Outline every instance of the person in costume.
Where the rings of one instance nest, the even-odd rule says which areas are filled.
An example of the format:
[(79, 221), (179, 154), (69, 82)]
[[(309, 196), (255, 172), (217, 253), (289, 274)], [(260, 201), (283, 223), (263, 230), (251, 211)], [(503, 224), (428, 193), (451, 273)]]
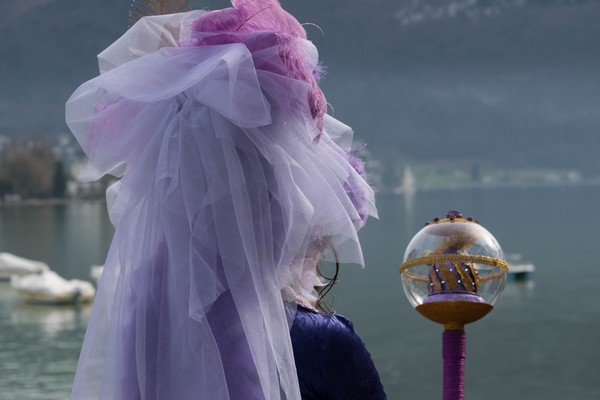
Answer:
[(364, 179), (362, 165), (351, 153), (352, 130), (326, 113), (326, 100), (317, 83), (320, 71), (317, 52), (300, 24), (274, 0), (232, 0), (232, 8), (210, 12), (196, 11), (142, 18), (99, 56), (100, 75), (80, 86), (66, 103), (67, 122), (90, 160), (83, 177), (92, 180), (111, 173), (121, 179), (107, 191), (108, 206), (115, 231), (83, 345), (70, 399), (133, 400), (137, 399), (216, 400), (382, 399), (386, 397), (371, 358), (347, 319), (336, 314), (319, 312), (316, 289), (322, 284), (315, 267), (319, 260), (364, 264), (357, 233), (369, 214), (376, 216), (373, 190)]

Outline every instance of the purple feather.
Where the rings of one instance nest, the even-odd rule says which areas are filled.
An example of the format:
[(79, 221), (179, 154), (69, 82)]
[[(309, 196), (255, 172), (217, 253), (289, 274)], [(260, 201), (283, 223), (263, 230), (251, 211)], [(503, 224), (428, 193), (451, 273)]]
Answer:
[(324, 95), (318, 85), (316, 76), (321, 77), (322, 67), (308, 65), (304, 50), (296, 39), (306, 39), (307, 35), (303, 27), (293, 16), (282, 9), (279, 2), (275, 0), (232, 0), (232, 8), (212, 11), (202, 15), (194, 22), (193, 29), (198, 40), (198, 45), (212, 45), (236, 43), (244, 43), (252, 53), (276, 45), (280, 46), (280, 57), (284, 67), (284, 71), (270, 64), (262, 66), (260, 68), (308, 83), (310, 87), (308, 99), (312, 116), (319, 130), (323, 129), (323, 117), (327, 110), (327, 103)]

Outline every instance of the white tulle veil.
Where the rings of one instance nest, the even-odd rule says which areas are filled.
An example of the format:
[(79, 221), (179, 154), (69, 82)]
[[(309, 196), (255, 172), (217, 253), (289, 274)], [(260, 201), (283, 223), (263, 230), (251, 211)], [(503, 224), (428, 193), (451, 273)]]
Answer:
[[(81, 85), (67, 102), (67, 122), (89, 158), (86, 179), (96, 179), (107, 173), (121, 178), (109, 191), (109, 211), (116, 229), (95, 301), (70, 398), (74, 400), (94, 399), (121, 400), (152, 399), (260, 400), (301, 399), (289, 333), (290, 311), (282, 297), (282, 290), (304, 273), (302, 260), (310, 243), (325, 237), (336, 248), (340, 262), (363, 263), (357, 232), (367, 213), (375, 215), (373, 191), (347, 159), (352, 133), (348, 127), (326, 115), (321, 129), (316, 125), (307, 100), (310, 84), (259, 67), (280, 57), (279, 43), (252, 51), (243, 43), (198, 46), (191, 25), (204, 11), (187, 13), (144, 18), (99, 56), (102, 75)], [(298, 38), (309, 62), (316, 64), (316, 49), (306, 40)], [(361, 205), (355, 200), (358, 191), (362, 197)]]

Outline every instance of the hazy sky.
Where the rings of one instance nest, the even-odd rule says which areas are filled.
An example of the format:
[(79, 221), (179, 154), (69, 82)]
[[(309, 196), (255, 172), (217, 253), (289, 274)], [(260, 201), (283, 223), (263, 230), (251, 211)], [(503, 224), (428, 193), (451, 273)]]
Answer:
[[(310, 38), (319, 46), (322, 60), (330, 71), (322, 85), (337, 117), (348, 123), (372, 147), (393, 147), (406, 159), (468, 159), (484, 163), (569, 168), (600, 172), (598, 129), (600, 121), (600, 51), (600, 1), (466, 0), (451, 1), (415, 0), (285, 0), (281, 3), (302, 22), (312, 22), (324, 31), (307, 25)], [(67, 131), (64, 121), (64, 102), (78, 85), (97, 74), (96, 55), (126, 30), (129, 2), (121, 0), (86, 2), (74, 0), (12, 0), (0, 18), (0, 34), (6, 38), (0, 45), (0, 134), (56, 134)], [(225, 0), (193, 1), (194, 7), (218, 8), (229, 5)], [(446, 152), (446, 143), (465, 152)]]

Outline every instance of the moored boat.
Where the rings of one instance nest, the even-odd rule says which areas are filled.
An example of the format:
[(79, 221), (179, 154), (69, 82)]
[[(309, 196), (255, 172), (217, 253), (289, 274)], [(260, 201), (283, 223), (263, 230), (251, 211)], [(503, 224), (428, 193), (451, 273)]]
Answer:
[(23, 276), (17, 276), (13, 275), (11, 278), (11, 286), (20, 294), (23, 301), (29, 303), (55, 305), (88, 303), (92, 301), (95, 295), (95, 287), (89, 282), (75, 279), (71, 280), (67, 280), (60, 276), (55, 271), (47, 270), (37, 274), (31, 274)]
[(0, 255), (0, 280), (9, 280), (13, 275), (20, 276), (32, 274), (38, 274), (50, 270), (49, 266), (44, 262), (36, 261), (17, 256), (11, 253), (1, 252)]
[(510, 254), (506, 257), (509, 264), (508, 279), (511, 280), (524, 280), (529, 279), (531, 274), (535, 271), (535, 265), (532, 263), (527, 261), (523, 261), (521, 254)]

